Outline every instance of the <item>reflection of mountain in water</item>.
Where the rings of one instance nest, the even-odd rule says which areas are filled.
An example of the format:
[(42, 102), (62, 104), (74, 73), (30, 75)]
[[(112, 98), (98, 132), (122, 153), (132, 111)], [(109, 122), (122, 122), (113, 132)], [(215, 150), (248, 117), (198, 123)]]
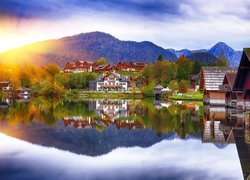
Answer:
[(164, 139), (173, 139), (176, 137), (176, 133), (166, 133), (159, 135), (154, 131), (150, 129), (138, 129), (132, 131), (128, 129), (117, 129), (114, 125), (107, 128), (101, 133), (93, 128), (89, 129), (76, 129), (71, 127), (69, 128), (64, 128), (64, 125), (62, 121), (58, 121), (56, 125), (52, 128), (45, 125), (45, 124), (36, 122), (29, 125), (19, 125), (7, 130), (6, 131), (7, 127), (6, 123), (1, 123), (0, 131), (7, 134), (32, 143), (47, 146), (55, 147), (59, 149), (67, 150), (75, 153), (88, 155), (95, 156), (105, 154), (109, 152), (118, 147), (134, 147), (132, 146), (148, 147)]

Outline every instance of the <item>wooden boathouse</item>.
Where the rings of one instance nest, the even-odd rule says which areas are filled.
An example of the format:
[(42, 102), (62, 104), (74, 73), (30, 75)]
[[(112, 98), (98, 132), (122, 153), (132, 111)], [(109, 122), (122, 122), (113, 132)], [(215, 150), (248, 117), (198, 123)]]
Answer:
[(238, 74), (234, 73), (226, 73), (225, 78), (224, 76), (223, 84), (219, 87), (220, 91), (225, 92), (225, 96), (226, 106), (229, 107), (235, 107), (237, 104), (237, 100), (235, 94), (234, 92), (233, 94), (233, 87), (235, 82), (236, 76)]
[(235, 93), (237, 100), (237, 104), (238, 106), (242, 106), (244, 110), (250, 110), (250, 48), (244, 48), (239, 67), (236, 78), (235, 83), (233, 89), (233, 93)]
[(201, 69), (200, 90), (203, 91), (204, 97), (204, 102), (205, 104), (216, 105), (225, 105), (225, 92), (220, 91), (219, 86), (223, 84), (223, 81), (226, 73), (235, 73), (237, 72), (237, 68), (229, 67), (218, 67), (211, 66), (207, 67), (202, 67)]

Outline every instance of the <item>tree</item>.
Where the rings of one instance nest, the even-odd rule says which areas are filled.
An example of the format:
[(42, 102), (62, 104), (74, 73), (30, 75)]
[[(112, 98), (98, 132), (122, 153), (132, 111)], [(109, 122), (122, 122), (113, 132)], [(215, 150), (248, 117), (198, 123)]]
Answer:
[(151, 65), (147, 65), (143, 70), (142, 74), (146, 79), (150, 79), (152, 70), (151, 71), (152, 67)]
[(190, 78), (191, 70), (192, 67), (190, 66), (192, 66), (190, 61), (183, 55), (184, 56), (179, 57), (177, 61), (176, 60), (177, 68), (177, 79), (180, 80), (188, 80)]
[(96, 65), (104, 65), (108, 64), (108, 61), (103, 57), (102, 57), (96, 61)]
[(179, 92), (184, 93), (186, 93), (188, 91), (189, 81), (183, 80), (182, 79), (179, 83)]
[(27, 73), (23, 72), (21, 72), (19, 77), (20, 83), (21, 86), (24, 87), (30, 87), (31, 85), (31, 80), (29, 79), (31, 79), (29, 75)]
[(178, 82), (175, 80), (173, 80), (169, 83), (168, 88), (173, 91), (177, 91), (179, 87), (178, 86)]
[(192, 66), (192, 74), (196, 74), (200, 73), (200, 69), (202, 66), (202, 65), (199, 61), (195, 60)]
[(163, 61), (164, 60), (162, 55), (160, 55), (157, 57), (157, 61)]
[(60, 72), (60, 69), (57, 64), (50, 64), (44, 67), (44, 68), (48, 73), (54, 77), (56, 74)]

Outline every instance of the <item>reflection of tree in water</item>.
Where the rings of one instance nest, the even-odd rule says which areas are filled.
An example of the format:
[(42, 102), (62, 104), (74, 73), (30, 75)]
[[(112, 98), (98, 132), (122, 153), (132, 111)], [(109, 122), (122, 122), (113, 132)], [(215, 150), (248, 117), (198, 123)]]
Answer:
[[(34, 121), (40, 121), (52, 126), (65, 117), (72, 117), (76, 116), (85, 119), (89, 117), (96, 120), (105, 120), (100, 118), (95, 114), (94, 110), (90, 110), (89, 105), (89, 101), (78, 101), (54, 99), (47, 99), (38, 97), (40, 98), (33, 98), (29, 103), (16, 102), (7, 110), (0, 110), (4, 112), (0, 114), (0, 119), (2, 120), (6, 119), (13, 124), (22, 123), (30, 123)], [(129, 117), (117, 119), (117, 121), (131, 120), (139, 122), (143, 124), (147, 128), (155, 130), (158, 134), (170, 132), (176, 132), (180, 137), (184, 138), (186, 134), (195, 134), (199, 132), (199, 121), (191, 121), (191, 109), (172, 104), (167, 108), (163, 108), (159, 110), (155, 108), (152, 99), (147, 99), (145, 100), (133, 100), (129, 101), (128, 105), (129, 113)], [(103, 131), (105, 127), (98, 126), (96, 127), (99, 131)]]
[(192, 113), (194, 109), (172, 104), (167, 108), (164, 107), (160, 109), (156, 109), (153, 104), (153, 101), (147, 100), (136, 105), (134, 111), (132, 107), (132, 112), (135, 112), (136, 115), (141, 117), (141, 119), (146, 126), (146, 127), (154, 129), (157, 133), (159, 136), (161, 133), (172, 132), (176, 132), (181, 138), (185, 138), (185, 134), (190, 134), (194, 135), (199, 133), (200, 129), (198, 116), (198, 114), (195, 120), (192, 120)]

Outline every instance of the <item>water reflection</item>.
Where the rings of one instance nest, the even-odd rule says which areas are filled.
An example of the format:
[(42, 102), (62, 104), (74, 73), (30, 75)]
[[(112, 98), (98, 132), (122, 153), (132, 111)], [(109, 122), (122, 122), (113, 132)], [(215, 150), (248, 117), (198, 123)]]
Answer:
[[(182, 154), (182, 159), (178, 159), (175, 155), (171, 160), (172, 163), (159, 161), (163, 168), (173, 171), (173, 168), (180, 168), (189, 175), (191, 172), (197, 174), (193, 177), (201, 177), (218, 179), (222, 178), (229, 179), (227, 171), (233, 166), (227, 169), (221, 167), (221, 174), (217, 169), (211, 170), (210, 175), (197, 172), (194, 166), (201, 168), (200, 159), (205, 159), (203, 163), (223, 163), (224, 167), (226, 160), (230, 164), (236, 165), (241, 162), (244, 178), (248, 177), (250, 168), (249, 154), (250, 150), (250, 130), (249, 132), (250, 121), (249, 114), (238, 109), (228, 109), (221, 107), (204, 106), (198, 102), (173, 102), (153, 101), (152, 99), (138, 100), (114, 100), (109, 99), (87, 100), (69, 100), (33, 98), (28, 100), (4, 99), (0, 102), (0, 132), (12, 137), (34, 144), (38, 144), (44, 147), (54, 147), (62, 153), (67, 151), (81, 155), (97, 157), (98, 156), (107, 156), (114, 151), (118, 151), (123, 147), (128, 147), (132, 148), (130, 153), (136, 153), (135, 147), (142, 147), (146, 149), (144, 153), (152, 153), (148, 150), (158, 144), (168, 144), (167, 147)], [(164, 148), (164, 150), (154, 151), (159, 157), (167, 153), (174, 154)], [(184, 166), (179, 165), (175, 167), (178, 161), (189, 161), (189, 155), (192, 160), (191, 164), (188, 163)], [(242, 179), (238, 175), (239, 168), (235, 166), (237, 177), (232, 179)], [(170, 177), (178, 179), (182, 177), (176, 173)], [(150, 164), (152, 171), (147, 171), (152, 173), (157, 170)], [(160, 178), (169, 176), (165, 173), (161, 174), (165, 176), (156, 176)], [(208, 162), (213, 155), (215, 162)], [(126, 153), (119, 154), (128, 158)], [(201, 172), (208, 167), (205, 164)], [(143, 170), (137, 167), (138, 173)], [(118, 154), (112, 158), (118, 158)], [(0, 156), (2, 160), (5, 155)], [(5, 143), (0, 144), (5, 147)], [(105, 166), (110, 166), (110, 164), (105, 164)], [(111, 174), (113, 179), (115, 174)], [(26, 151), (22, 148), (21, 152)], [(39, 150), (43, 151), (43, 147)], [(210, 150), (205, 151), (206, 148)], [(97, 176), (94, 178), (101, 178)]]

